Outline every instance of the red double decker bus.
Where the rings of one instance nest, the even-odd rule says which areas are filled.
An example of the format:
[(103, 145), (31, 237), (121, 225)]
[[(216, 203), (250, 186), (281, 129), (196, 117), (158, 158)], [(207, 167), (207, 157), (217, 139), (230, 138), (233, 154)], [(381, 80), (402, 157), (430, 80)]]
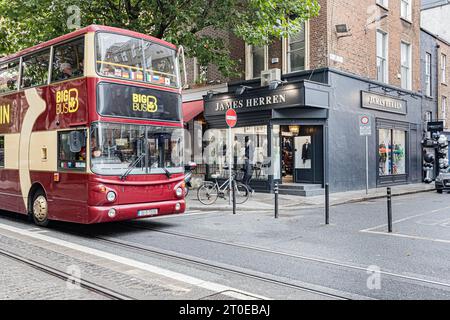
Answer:
[(93, 25), (0, 59), (0, 209), (31, 215), (37, 225), (47, 225), (50, 219), (87, 224), (123, 220), (185, 212), (183, 152), (184, 142), (182, 119), (180, 75), (177, 48), (172, 44), (143, 34), (115, 28)]

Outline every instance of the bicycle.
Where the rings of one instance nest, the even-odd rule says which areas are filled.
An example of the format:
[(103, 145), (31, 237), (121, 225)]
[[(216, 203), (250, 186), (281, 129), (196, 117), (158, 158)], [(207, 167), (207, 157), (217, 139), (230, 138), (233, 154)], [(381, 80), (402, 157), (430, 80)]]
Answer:
[[(198, 189), (197, 193), (197, 197), (200, 202), (205, 205), (211, 205), (216, 202), (219, 197), (226, 200), (226, 194), (230, 195), (230, 179), (228, 179), (221, 185), (219, 185), (218, 180), (219, 175), (215, 174), (210, 177), (214, 179), (214, 182), (207, 181)], [(234, 186), (234, 190), (236, 197), (236, 203), (241, 204), (245, 203), (249, 198), (251, 193), (249, 189), (246, 185), (239, 181), (235, 181)], [(237, 174), (233, 173), (234, 177)]]

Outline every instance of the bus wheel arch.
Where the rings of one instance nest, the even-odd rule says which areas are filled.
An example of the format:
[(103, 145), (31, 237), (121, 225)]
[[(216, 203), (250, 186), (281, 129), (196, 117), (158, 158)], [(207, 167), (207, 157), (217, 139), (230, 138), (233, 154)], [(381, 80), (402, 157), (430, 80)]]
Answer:
[(30, 217), (34, 222), (36, 224), (40, 226), (47, 226), (49, 222), (48, 215), (48, 201), (47, 195), (43, 186), (39, 183), (34, 183), (29, 191), (28, 202), (28, 213)]

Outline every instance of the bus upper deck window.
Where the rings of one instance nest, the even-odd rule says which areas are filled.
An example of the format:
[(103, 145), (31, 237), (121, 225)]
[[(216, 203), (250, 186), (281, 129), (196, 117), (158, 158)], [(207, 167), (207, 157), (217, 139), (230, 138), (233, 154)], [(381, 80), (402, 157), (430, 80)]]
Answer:
[(22, 75), (22, 80), (21, 87), (24, 88), (32, 87), (47, 84), (48, 78), (48, 74), (50, 50), (48, 49), (33, 55), (23, 58)]
[(52, 70), (52, 82), (65, 80), (73, 78), (80, 77), (84, 75), (84, 39), (80, 39), (58, 46), (54, 47), (54, 52)]
[(19, 70), (19, 61), (15, 61), (1, 65), (0, 66), (0, 94), (8, 92), (17, 90), (17, 85)]

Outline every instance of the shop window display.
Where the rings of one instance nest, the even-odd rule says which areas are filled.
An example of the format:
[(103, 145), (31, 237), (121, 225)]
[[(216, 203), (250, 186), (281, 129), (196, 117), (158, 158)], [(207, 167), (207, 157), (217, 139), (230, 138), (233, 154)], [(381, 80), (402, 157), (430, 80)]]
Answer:
[[(232, 135), (233, 160), (232, 167), (237, 170), (238, 178), (243, 179), (251, 176), (251, 180), (268, 180), (270, 165), (270, 161), (268, 158), (268, 145), (267, 126), (255, 126), (249, 127), (232, 128)], [(228, 135), (227, 129), (213, 129), (206, 132), (205, 137), (204, 157), (206, 162), (209, 166), (209, 176), (216, 173), (221, 178), (228, 179), (228, 157), (227, 153)]]
[(379, 158), (379, 175), (382, 176), (397, 175), (406, 174), (406, 132), (399, 130), (383, 129), (379, 129), (379, 144), (378, 148)]

